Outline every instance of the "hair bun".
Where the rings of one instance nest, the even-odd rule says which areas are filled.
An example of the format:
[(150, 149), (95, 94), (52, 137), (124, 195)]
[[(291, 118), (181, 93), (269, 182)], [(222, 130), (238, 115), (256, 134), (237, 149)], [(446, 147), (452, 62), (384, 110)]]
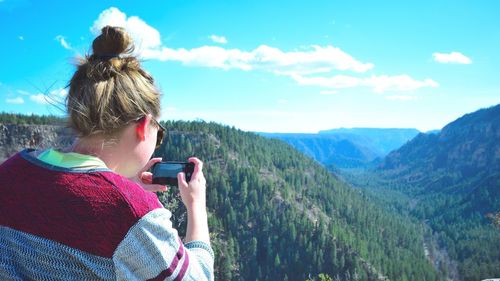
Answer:
[(118, 56), (122, 54), (128, 54), (132, 52), (134, 47), (132, 40), (129, 34), (121, 27), (106, 26), (101, 29), (102, 33), (96, 38), (94, 40), (92, 46), (94, 56), (99, 58), (108, 59)]

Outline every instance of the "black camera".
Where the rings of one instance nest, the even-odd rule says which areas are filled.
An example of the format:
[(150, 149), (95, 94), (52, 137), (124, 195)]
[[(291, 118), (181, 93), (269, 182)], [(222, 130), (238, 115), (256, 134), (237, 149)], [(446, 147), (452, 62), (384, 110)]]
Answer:
[(158, 162), (152, 167), (153, 181), (152, 179), (153, 184), (158, 184), (172, 186), (178, 186), (177, 174), (180, 172), (184, 172), (186, 177), (186, 182), (190, 183), (189, 182), (194, 171), (194, 167), (195, 167), (194, 163), (189, 162), (168, 161), (164, 162)]

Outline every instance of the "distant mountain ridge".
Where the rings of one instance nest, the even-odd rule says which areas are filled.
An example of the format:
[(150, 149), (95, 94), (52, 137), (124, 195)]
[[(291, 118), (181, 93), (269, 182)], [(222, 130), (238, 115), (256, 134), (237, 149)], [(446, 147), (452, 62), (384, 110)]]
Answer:
[(411, 128), (340, 128), (338, 129), (324, 130), (319, 132), (319, 134), (334, 134), (339, 136), (343, 136), (347, 137), (351, 135), (356, 136), (363, 137), (368, 139), (372, 141), (374, 147), (376, 147), (380, 152), (384, 156), (393, 150), (400, 147), (401, 145), (410, 140), (421, 132), (417, 129)]
[(260, 133), (258, 134), (268, 137), (282, 140), (288, 143), (300, 151), (311, 157), (327, 167), (332, 166), (340, 168), (350, 168), (369, 167), (381, 159), (391, 151), (398, 148), (418, 134), (420, 132), (415, 129), (404, 129), (362, 128), (341, 128), (336, 129), (321, 131), (317, 134)]
[(440, 132), (428, 134), (420, 134), (401, 148), (390, 153), (373, 172), (381, 180), (378, 184), (404, 193), (412, 198), (413, 205), (412, 212), (427, 223), (439, 238), (439, 242), (447, 251), (452, 259), (458, 261), (458, 270), (463, 280), (478, 280), (500, 276), (500, 232), (491, 219), (500, 216), (500, 104), (495, 106), (464, 115), (444, 127)]
[[(402, 178), (408, 182), (431, 188), (435, 185), (439, 185), (441, 181), (447, 181), (451, 184), (461, 182), (465, 179), (473, 177), (487, 177), (500, 171), (500, 105), (467, 114), (444, 127), (439, 133), (427, 134), (422, 133), (396, 151), (391, 152), (377, 168), (387, 175)], [(431, 178), (436, 182), (430, 182)], [(439, 180), (432, 176), (437, 176)]]

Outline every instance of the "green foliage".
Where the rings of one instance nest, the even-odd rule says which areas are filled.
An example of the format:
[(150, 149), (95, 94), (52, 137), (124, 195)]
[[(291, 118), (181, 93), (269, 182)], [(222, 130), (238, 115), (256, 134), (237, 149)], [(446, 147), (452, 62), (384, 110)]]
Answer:
[[(486, 179), (482, 185), (478, 185), (472, 192), (457, 192), (451, 193), (427, 192), (418, 185), (413, 186), (396, 180), (389, 181), (380, 173), (365, 172), (355, 175), (342, 175), (349, 181), (376, 197), (387, 208), (397, 210), (421, 221), (432, 229), (429, 235), (437, 240), (439, 249), (446, 251), (451, 259), (458, 262), (458, 273), (463, 280), (480, 280), (500, 275), (500, 268), (496, 265), (500, 264), (500, 232), (494, 221), (500, 216), (498, 212), (488, 212), (493, 209), (500, 210), (500, 191), (498, 182)], [(458, 190), (467, 189), (468, 181), (462, 181), (461, 185), (452, 186)], [(445, 274), (450, 272), (440, 264), (440, 270)]]
[[(412, 280), (438, 280), (439, 276), (425, 258), (422, 247), (423, 231), (419, 226), (380, 207), (368, 196), (338, 180), (316, 162), (306, 157), (288, 145), (281, 142), (213, 123), (195, 122), (165, 122), (168, 132), (162, 145), (154, 154), (166, 160), (184, 160), (194, 154), (205, 162), (207, 183), (207, 203), (212, 244), (216, 254), (216, 280), (304, 280), (310, 276), (341, 276), (339, 280), (378, 280), (378, 275), (386, 275), (392, 280), (403, 280), (405, 276), (419, 277)], [(160, 195), (160, 199), (173, 213), (173, 221), (181, 236), (185, 235), (186, 217), (184, 208), (175, 189), (170, 189), (167, 193)]]
[(320, 273), (319, 275), (318, 273), (317, 279), (315, 278), (307, 278), (306, 281), (333, 281), (332, 276), (331, 278), (328, 274)]
[(497, 213), (488, 213), (486, 216), (491, 220), (493, 225), (498, 228), (500, 228), (500, 212), (495, 212)]
[[(447, 251), (451, 259), (458, 262), (458, 272), (463, 280), (478, 280), (500, 276), (500, 231), (495, 227), (496, 217), (500, 210), (500, 155), (495, 152), (500, 150), (498, 138), (500, 134), (500, 104), (464, 116), (449, 124), (439, 134), (421, 134), (405, 145), (387, 156), (378, 168), (373, 171), (347, 176), (350, 182), (360, 186), (364, 186), (376, 193), (394, 197), (389, 204), (404, 213), (409, 213), (430, 226), (439, 243), (439, 247)], [(398, 196), (404, 200), (397, 200)]]
[(13, 113), (8, 113), (2, 112), (0, 115), (0, 124), (24, 125), (60, 125), (66, 122), (64, 118), (52, 115), (36, 115), (34, 114), (28, 115)]

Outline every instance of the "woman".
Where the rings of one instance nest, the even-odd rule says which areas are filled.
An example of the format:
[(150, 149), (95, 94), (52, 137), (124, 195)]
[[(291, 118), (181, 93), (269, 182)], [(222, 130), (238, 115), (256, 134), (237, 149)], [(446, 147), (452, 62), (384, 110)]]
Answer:
[(160, 95), (151, 76), (142, 69), (137, 59), (132, 55), (133, 45), (129, 36), (122, 28), (106, 26), (92, 44), (93, 54), (81, 61), (69, 84), (69, 91), (66, 102), (70, 126), (80, 135), (74, 145), (62, 151), (51, 149), (40, 151), (26, 149), (7, 160), (0, 167), (0, 280), (111, 280), (213, 280), (214, 253), (210, 245), (205, 198), (206, 190), (202, 161), (194, 157), (188, 160), (196, 165), (191, 179), (188, 184), (183, 173), (178, 174), (180, 195), (189, 215), (184, 243), (170, 222), (171, 212), (162, 206), (153, 191), (166, 191), (166, 186), (152, 184), (152, 175), (147, 170), (162, 158), (149, 159), (154, 150), (162, 141), (164, 129), (156, 120), (160, 114)]

